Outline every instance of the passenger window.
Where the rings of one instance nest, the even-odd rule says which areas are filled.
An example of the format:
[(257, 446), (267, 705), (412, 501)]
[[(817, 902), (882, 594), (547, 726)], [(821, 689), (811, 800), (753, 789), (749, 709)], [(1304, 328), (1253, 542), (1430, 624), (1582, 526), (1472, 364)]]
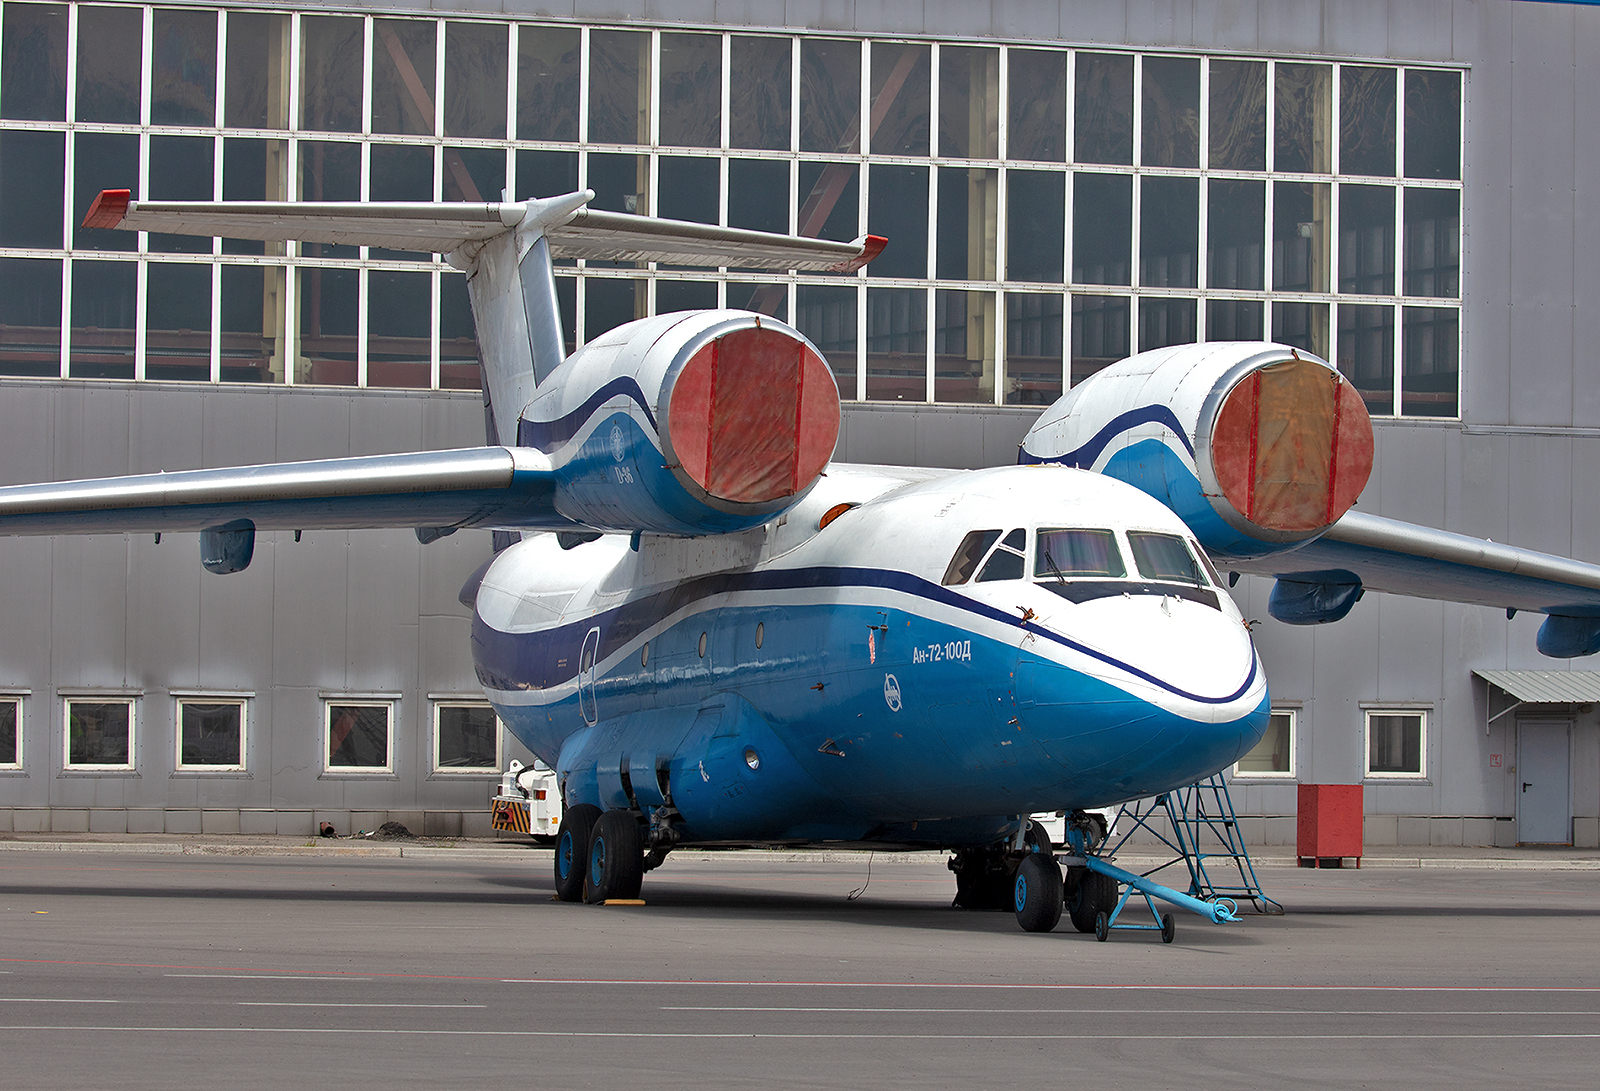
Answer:
[(1126, 567), (1113, 533), (1103, 529), (1040, 529), (1038, 536), (1034, 573), (1037, 578), (1064, 579), (1074, 577), (1122, 577), (1126, 575)]
[(1129, 532), (1128, 538), (1139, 571), (1145, 578), (1192, 583), (1198, 585), (1203, 583), (1198, 566), (1183, 539), (1175, 535), (1141, 532)]
[(997, 530), (970, 531), (961, 543), (948, 566), (941, 583), (947, 586), (961, 584), (970, 579), (984, 555), (999, 537), (1001, 532)]

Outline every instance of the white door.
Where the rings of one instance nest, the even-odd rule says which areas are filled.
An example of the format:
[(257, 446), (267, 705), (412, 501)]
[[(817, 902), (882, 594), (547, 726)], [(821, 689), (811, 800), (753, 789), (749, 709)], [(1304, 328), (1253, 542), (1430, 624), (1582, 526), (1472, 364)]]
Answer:
[(1516, 774), (1518, 841), (1525, 844), (1571, 844), (1570, 769), (1570, 721), (1519, 720)]

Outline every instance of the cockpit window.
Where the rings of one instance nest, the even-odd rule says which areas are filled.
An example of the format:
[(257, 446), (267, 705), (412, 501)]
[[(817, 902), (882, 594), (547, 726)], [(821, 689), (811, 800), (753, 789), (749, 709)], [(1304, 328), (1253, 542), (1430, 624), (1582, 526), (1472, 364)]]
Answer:
[(1103, 529), (1039, 529), (1035, 559), (1035, 577), (1061, 580), (1078, 577), (1121, 577), (1126, 575), (1126, 567), (1112, 531)]
[(965, 583), (976, 570), (979, 562), (1002, 533), (997, 529), (973, 531), (967, 534), (952, 558), (941, 582), (947, 586)]
[(1198, 566), (1183, 539), (1176, 535), (1130, 531), (1128, 537), (1138, 569), (1143, 576), (1149, 579), (1183, 582), (1200, 585), (1204, 583)]
[(996, 549), (982, 569), (977, 582), (985, 582), (1022, 579), (1024, 573), (1024, 559), (1021, 553), (1011, 551), (1003, 544)]

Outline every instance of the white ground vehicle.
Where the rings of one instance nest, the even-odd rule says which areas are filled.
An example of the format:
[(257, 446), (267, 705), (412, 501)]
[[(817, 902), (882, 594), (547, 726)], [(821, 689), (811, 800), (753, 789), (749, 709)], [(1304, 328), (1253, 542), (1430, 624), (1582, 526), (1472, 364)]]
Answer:
[(556, 781), (556, 772), (537, 759), (532, 767), (525, 767), (519, 760), (513, 759), (503, 776), (497, 792), (491, 799), (491, 825), (494, 830), (528, 834), (539, 839), (554, 839), (559, 828), (561, 803)]

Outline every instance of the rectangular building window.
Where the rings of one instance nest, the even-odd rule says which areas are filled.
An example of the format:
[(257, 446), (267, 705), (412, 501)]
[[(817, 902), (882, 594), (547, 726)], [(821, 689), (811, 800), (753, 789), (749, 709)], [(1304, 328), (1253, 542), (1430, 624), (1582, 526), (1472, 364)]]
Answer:
[(721, 137), (722, 40), (720, 35), (697, 33), (662, 33), (660, 46), (659, 141), (661, 145), (712, 148), (720, 147)]
[(1293, 779), (1295, 775), (1295, 730), (1296, 712), (1292, 710), (1272, 710), (1266, 732), (1258, 743), (1235, 764), (1233, 778)]
[(1332, 168), (1331, 145), (1331, 66), (1321, 64), (1278, 63), (1275, 68), (1275, 170), (1282, 172), (1309, 173), (1330, 173)]
[(861, 47), (859, 42), (823, 39), (804, 39), (801, 45), (800, 112), (800, 150), (828, 153), (858, 151)]
[(931, 122), (930, 49), (927, 45), (905, 43), (874, 43), (871, 55), (869, 115), (873, 124), (870, 134), (870, 150), (874, 155), (923, 156), (929, 155)]
[(1365, 775), (1370, 778), (1400, 778), (1423, 779), (1426, 774), (1426, 737), (1427, 713), (1423, 711), (1414, 712), (1369, 710), (1366, 714), (1366, 762)]
[[(456, 138), (504, 138), (507, 133), (507, 76), (508, 54), (507, 29), (506, 25), (472, 22), (451, 22), (446, 25), (445, 49), (444, 134)], [(486, 196), (491, 201), (498, 197), (498, 190)]]
[(76, 121), (136, 124), (140, 122), (140, 100), (143, 11), (135, 7), (83, 5), (78, 10)]
[(1461, 78), (1459, 73), (1446, 71), (1408, 70), (1405, 76), (1405, 175), (1412, 178), (1459, 179), (1461, 175)]
[[(0, 374), (17, 376), (54, 377), (60, 374), (61, 279), (62, 265), (60, 260), (0, 257)], [(4, 144), (0, 142), (0, 156), (4, 156)]]
[(1074, 178), (1073, 248), (1072, 277), (1074, 284), (1130, 284), (1132, 204), (1132, 175), (1085, 173)]
[(578, 136), (581, 40), (579, 28), (521, 25), (518, 31), (517, 117), (516, 134), (517, 139), (577, 142)]
[[(994, 49), (945, 45), (940, 48), (940, 66), (938, 154), (945, 157), (992, 159), (998, 157), (998, 120), (997, 116), (999, 53)], [(1058, 127), (1064, 132), (1064, 103), (1057, 108), (1060, 121)], [(1058, 62), (1057, 82), (1064, 84), (1064, 66)]]
[(1265, 62), (1253, 61), (1212, 60), (1210, 64), (1209, 113), (1209, 164), (1212, 169), (1261, 171), (1266, 167), (1266, 108), (1267, 66)]
[(1012, 169), (1007, 176), (1007, 280), (1059, 283), (1063, 276), (1065, 175), (1059, 172)]
[(1075, 161), (1082, 163), (1128, 164), (1133, 163), (1133, 56), (1125, 54), (1103, 54), (1079, 52), (1076, 59), (1075, 102)]
[(438, 702), (434, 704), (433, 771), (437, 773), (498, 773), (502, 760), (500, 722), (492, 706), (478, 702)]
[(152, 36), (151, 121), (155, 124), (209, 126), (215, 123), (217, 16), (214, 11), (155, 9), (153, 13)]
[(68, 7), (63, 4), (6, 3), (3, 12), (3, 28), (0, 32), (0, 118), (51, 121), (65, 121), (65, 96), (67, 76)]
[(300, 97), (300, 125), (305, 129), (336, 132), (360, 132), (362, 127), (363, 99), (362, 59), (364, 47), (363, 19), (305, 14), (300, 21), (301, 56)]
[(1008, 292), (1005, 296), (1005, 369), (1004, 400), (1005, 404), (1048, 405), (1060, 397), (1063, 390), (1064, 354), (1064, 301), (1059, 293)]
[(927, 343), (927, 315), (926, 292), (920, 289), (892, 288), (869, 288), (867, 294), (867, 397), (872, 400), (909, 401), (926, 401)]
[(183, 771), (243, 771), (246, 767), (246, 703), (243, 699), (197, 696), (180, 698), (177, 702), (177, 744), (176, 769)]
[(787, 38), (734, 35), (731, 41), (729, 84), (729, 141), (732, 148), (774, 150), (788, 150), (791, 145), (791, 83), (792, 61), (791, 41)]
[(1008, 54), (1009, 106), (1007, 159), (1062, 162), (1066, 159), (1066, 98), (1067, 54), (1063, 52), (1012, 48)]
[(1460, 312), (1452, 308), (1409, 307), (1403, 307), (1401, 413), (1405, 416), (1455, 417), (1459, 415), (1459, 328)]
[(229, 11), (227, 21), (227, 40), (224, 63), (225, 71), (224, 123), (230, 128), (253, 129), (287, 129), (288, 85), (285, 58), (289, 52), (290, 19), (287, 15)]
[(63, 182), (65, 163), (65, 133), (31, 130), (0, 131), (0, 246), (19, 247), (60, 248), (63, 236)]
[(71, 698), (64, 701), (65, 737), (65, 767), (70, 770), (130, 770), (135, 769), (134, 698)]
[(995, 365), (995, 293), (940, 290), (935, 293), (934, 351), (935, 401), (946, 402), (994, 403)]
[(795, 326), (812, 341), (822, 353), (834, 375), (842, 399), (849, 400), (857, 397), (857, 289), (852, 285), (814, 285), (800, 284), (797, 289)]
[(22, 749), (23, 727), (22, 699), (18, 697), (0, 697), (0, 769), (14, 770), (22, 768)]
[(1392, 68), (1344, 65), (1341, 70), (1340, 119), (1340, 173), (1391, 177), (1395, 175), (1396, 149), (1396, 70)]
[(589, 141), (593, 143), (649, 144), (648, 90), (650, 82), (651, 35), (647, 32), (620, 30), (594, 30), (590, 36), (589, 105)]
[(1199, 167), (1200, 65), (1198, 58), (1147, 56), (1142, 65), (1143, 116), (1142, 121), (1142, 163), (1147, 166), (1180, 167)]
[(393, 731), (394, 701), (328, 700), (325, 706), (325, 770), (336, 773), (387, 773), (393, 771)]

